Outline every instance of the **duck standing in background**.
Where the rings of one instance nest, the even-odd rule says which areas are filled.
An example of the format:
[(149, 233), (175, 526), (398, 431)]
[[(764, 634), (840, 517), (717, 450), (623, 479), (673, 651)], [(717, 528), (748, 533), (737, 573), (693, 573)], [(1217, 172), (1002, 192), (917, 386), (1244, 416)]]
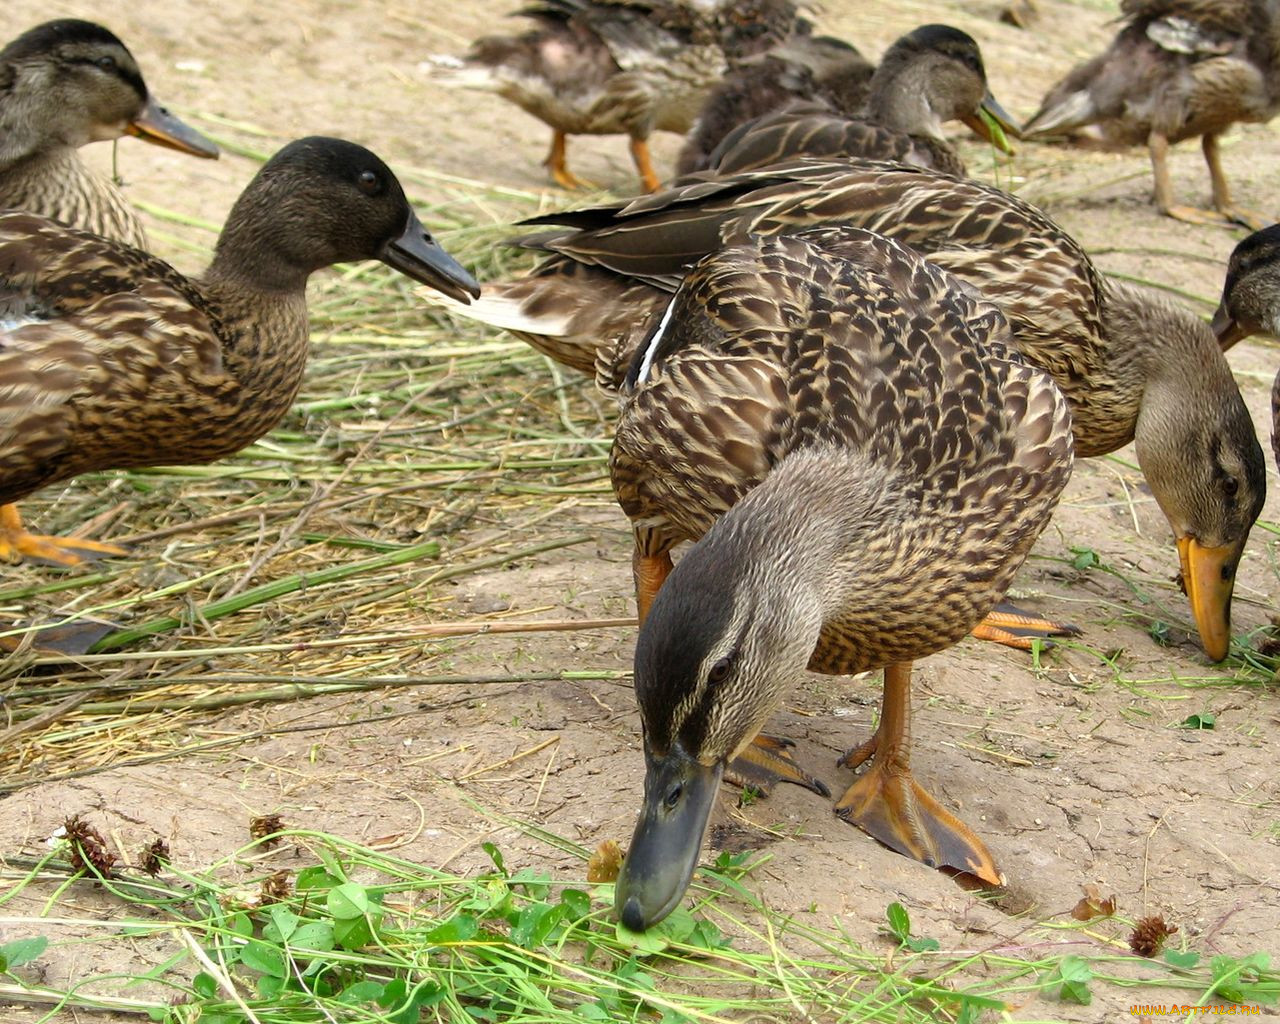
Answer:
[(724, 0), (714, 9), (685, 0), (537, 0), (517, 12), (536, 21), (538, 28), (519, 36), (489, 36), (476, 41), (464, 59), (433, 57), (433, 78), (445, 85), (493, 91), (549, 125), (554, 133), (546, 164), (554, 181), (566, 189), (585, 187), (567, 166), (567, 137), (576, 134), (628, 134), (633, 159), (646, 191), (660, 187), (646, 141), (654, 129), (687, 133), (707, 94), (731, 62), (762, 52), (788, 37), (796, 22), (796, 11), (790, 0)]
[[(1123, 27), (1105, 52), (1076, 67), (1048, 92), (1040, 108), (1024, 128), (1024, 137), (1073, 134), (1111, 146), (1147, 145), (1152, 163), (1155, 204), (1162, 214), (1193, 223), (1239, 223), (1257, 229), (1275, 218), (1235, 206), (1221, 163), (1218, 137), (1238, 122), (1268, 122), (1280, 109), (1280, 6), (1273, 0), (1121, 0)], [(1169, 146), (1197, 135), (1200, 139), (1212, 186), (1212, 211), (1175, 203), (1168, 164)]]
[(477, 284), (432, 239), (419, 222), (393, 173), (377, 156), (360, 146), (337, 139), (309, 138), (290, 143), (265, 164), (236, 202), (220, 235), (212, 264), (200, 278), (189, 279), (156, 257), (26, 211), (0, 214), (0, 379), (0, 559), (33, 556), (72, 565), (82, 558), (81, 542), (26, 533), (12, 503), (42, 487), (91, 470), (208, 462), (236, 452), (274, 427), (290, 407), (301, 383), (310, 343), (305, 287), (312, 272), (339, 262), (375, 258), (461, 302), (480, 293)]
[(662, 919), (678, 904), (692, 875), (720, 780), (807, 669), (836, 675), (885, 668), (883, 711), (875, 734), (840, 760), (851, 769), (871, 762), (836, 805), (836, 812), (895, 850), (932, 866), (965, 871), (995, 886), (1004, 880), (983, 842), (914, 780), (909, 764), (911, 662), (959, 641), (996, 604), (1047, 521), (1071, 473), (1073, 449), (1068, 405), (1049, 375), (1011, 354), (1009, 326), (998, 310), (968, 287), (892, 240), (858, 229), (836, 228), (731, 244), (695, 265), (634, 358), (625, 380), (610, 467), (615, 494), (633, 524), (636, 552), (648, 559), (694, 539), (643, 615), (634, 664), (647, 767), (643, 808), (617, 885), (616, 905), (623, 924), (639, 931)]
[(87, 168), (77, 150), (90, 142), (118, 139), (125, 134), (200, 157), (217, 158), (219, 149), (210, 141), (172, 115), (151, 96), (131, 52), (107, 29), (86, 21), (67, 19), (49, 22), (29, 30), (0, 50), (0, 207), (30, 211), (141, 249), (147, 244), (138, 216), (117, 187), (109, 180)]

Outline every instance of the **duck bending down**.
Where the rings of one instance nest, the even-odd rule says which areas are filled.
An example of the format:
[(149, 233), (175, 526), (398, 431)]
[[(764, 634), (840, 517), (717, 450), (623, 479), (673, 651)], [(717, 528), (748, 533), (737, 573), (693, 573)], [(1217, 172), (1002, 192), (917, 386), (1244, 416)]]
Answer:
[[(1221, 300), (1212, 322), (1212, 327), (1224, 351), (1243, 339), (1256, 334), (1280, 339), (1280, 225), (1272, 225), (1249, 236), (1237, 244), (1230, 257)], [(1272, 411), (1273, 423), (1272, 446), (1276, 464), (1280, 467), (1280, 373), (1278, 373), (1272, 388)]]
[(473, 310), (457, 311), (507, 328), (554, 359), (595, 371), (598, 384), (616, 390), (646, 329), (656, 321), (688, 265), (707, 253), (755, 234), (788, 233), (819, 225), (848, 224), (894, 237), (974, 287), (1004, 312), (1013, 329), (1015, 346), (1025, 359), (1051, 373), (1071, 404), (1077, 456), (1103, 455), (1134, 441), (1138, 463), (1175, 537), (1183, 582), (1204, 649), (1214, 661), (1227, 656), (1230, 640), (1230, 611), (1236, 567), (1265, 498), (1265, 459), (1239, 388), (1206, 322), (1163, 294), (1101, 276), (1079, 244), (1037, 208), (992, 186), (901, 165), (800, 161), (704, 180), (695, 180), (635, 201), (544, 215), (528, 223), (564, 226), (527, 237), (524, 243), (553, 254), (524, 279), (486, 285), (486, 298)]
[(554, 136), (545, 162), (555, 183), (572, 190), (586, 185), (567, 169), (567, 137), (576, 134), (628, 134), (633, 161), (647, 191), (660, 187), (646, 141), (654, 129), (687, 133), (705, 98), (731, 61), (762, 51), (787, 37), (797, 17), (792, 0), (727, 0), (715, 6), (685, 0), (537, 0), (516, 12), (535, 21), (537, 28), (518, 36), (491, 36), (477, 40), (463, 59), (434, 57), (433, 79), (443, 85), (492, 91), (551, 126)]
[(479, 293), (473, 278), (436, 244), (417, 219), (392, 171), (368, 149), (343, 140), (314, 137), (291, 142), (264, 165), (234, 205), (218, 241), (212, 264), (200, 278), (187, 278), (159, 258), (29, 212), (0, 213), (0, 504), (0, 557), (34, 556), (66, 563), (78, 562), (77, 542), (28, 534), (21, 527), (12, 503), (40, 488), (91, 470), (208, 462), (236, 452), (274, 427), (289, 408), (301, 384), (310, 340), (304, 287), (311, 273), (338, 262), (377, 259), (461, 302)]
[[(1016, 124), (991, 94), (978, 44), (969, 34), (947, 25), (931, 24), (917, 28), (891, 44), (871, 79), (865, 108), (861, 113), (826, 109), (811, 103), (793, 105), (743, 124), (726, 136), (707, 161), (708, 169), (724, 174), (770, 165), (798, 156), (897, 161), (957, 175), (967, 172), (963, 160), (941, 129), (946, 122), (957, 120), (1007, 154), (1013, 151), (1003, 133), (1019, 134)], [(991, 123), (999, 124), (1001, 132), (993, 131)]]
[(30, 211), (142, 249), (146, 246), (141, 221), (118, 188), (108, 179), (87, 168), (77, 150), (90, 142), (117, 139), (125, 134), (200, 157), (217, 158), (218, 147), (172, 115), (151, 96), (133, 55), (116, 36), (101, 26), (85, 21), (65, 19), (38, 25), (0, 49), (0, 207)]
[(691, 877), (721, 777), (808, 669), (837, 675), (884, 667), (884, 705), (878, 729), (839, 763), (864, 770), (835, 805), (838, 814), (904, 855), (1000, 884), (1003, 878), (984, 842), (916, 782), (909, 767), (911, 662), (959, 641), (995, 605), (1047, 521), (1071, 472), (1073, 449), (1068, 405), (1050, 376), (1014, 355), (1006, 318), (964, 284), (895, 242), (859, 229), (837, 228), (733, 244), (706, 257), (687, 274), (658, 325), (636, 352), (621, 388), (621, 412), (609, 464), (614, 490), (633, 526), (635, 549), (648, 557), (694, 540), (659, 591), (642, 622), (635, 657), (635, 685), (644, 727), (645, 798), (615, 894), (622, 923), (643, 930), (677, 906)]
[[(1280, 16), (1272, 0), (1121, 0), (1122, 27), (1106, 52), (1076, 67), (1048, 92), (1039, 110), (1025, 126), (1024, 137), (1072, 134), (1113, 146), (1147, 145), (1152, 166), (1155, 204), (1161, 213), (1193, 223), (1241, 223), (1257, 229), (1274, 218), (1236, 207), (1221, 163), (1219, 137), (1238, 122), (1268, 122), (1280, 109)], [(1168, 163), (1170, 145), (1198, 135), (1210, 174), (1213, 210), (1175, 204)]]

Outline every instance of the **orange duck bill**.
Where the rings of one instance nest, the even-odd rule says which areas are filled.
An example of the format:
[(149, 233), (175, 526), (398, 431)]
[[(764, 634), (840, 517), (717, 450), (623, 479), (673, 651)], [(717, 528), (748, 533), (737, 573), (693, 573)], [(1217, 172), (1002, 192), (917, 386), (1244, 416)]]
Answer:
[(172, 114), (153, 99), (149, 98), (142, 112), (129, 123), (126, 129), (127, 133), (148, 142), (203, 158), (216, 159), (220, 152), (216, 144)]

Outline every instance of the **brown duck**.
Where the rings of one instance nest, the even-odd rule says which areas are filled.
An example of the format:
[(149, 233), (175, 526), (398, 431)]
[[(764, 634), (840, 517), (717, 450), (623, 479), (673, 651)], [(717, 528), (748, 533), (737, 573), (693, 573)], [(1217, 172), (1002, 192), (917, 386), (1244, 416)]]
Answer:
[(48, 22), (29, 30), (0, 50), (0, 208), (25, 209), (139, 248), (145, 247), (145, 235), (135, 212), (113, 182), (91, 171), (81, 160), (77, 150), (90, 142), (117, 139), (126, 134), (201, 157), (217, 158), (217, 146), (166, 111), (150, 94), (133, 55), (110, 31), (90, 22), (68, 19)]
[(692, 874), (720, 779), (808, 669), (837, 675), (884, 667), (884, 702), (879, 727), (870, 739), (846, 753), (840, 763), (853, 769), (872, 761), (836, 804), (836, 812), (900, 853), (999, 884), (1003, 878), (982, 841), (917, 783), (910, 772), (910, 664), (961, 639), (994, 606), (1045, 525), (1071, 472), (1072, 442), (1068, 405), (1050, 377), (1011, 354), (1009, 326), (999, 311), (968, 287), (901, 245), (869, 232), (845, 228), (748, 241), (717, 251), (693, 267), (634, 357), (622, 385), (621, 413), (611, 456), (613, 487), (633, 525), (636, 549), (648, 557), (693, 539), (643, 618), (635, 656), (635, 684), (644, 727), (645, 799), (617, 887), (616, 904), (624, 925), (643, 930), (677, 906)]
[[(1247, 237), (1238, 244), (1230, 257), (1221, 300), (1212, 322), (1212, 327), (1224, 351), (1239, 341), (1254, 334), (1280, 338), (1280, 225), (1273, 225)], [(1280, 373), (1278, 373), (1272, 389), (1272, 407), (1273, 423), (1272, 446), (1276, 462), (1280, 467)]]
[(874, 230), (904, 242), (983, 293), (1005, 313), (1023, 358), (1051, 372), (1072, 406), (1077, 455), (1101, 455), (1134, 441), (1140, 466), (1175, 535), (1185, 587), (1205, 651), (1216, 661), (1227, 655), (1230, 637), (1230, 606), (1236, 566), (1265, 497), (1265, 459), (1231, 371), (1205, 322), (1159, 293), (1103, 278), (1077, 243), (1043, 213), (1013, 196), (979, 183), (901, 166), (810, 161), (699, 181), (627, 203), (548, 215), (532, 222), (568, 225), (526, 240), (555, 254), (525, 279), (491, 285), (473, 315), (511, 330), (553, 358), (595, 372), (603, 387), (617, 388), (646, 327), (654, 323), (686, 268), (704, 254), (755, 234), (778, 234), (820, 225), (845, 224)]
[(300, 385), (309, 347), (305, 286), (310, 273), (338, 262), (375, 258), (462, 302), (479, 287), (424, 231), (391, 170), (370, 151), (347, 141), (315, 137), (289, 143), (262, 168), (235, 204), (218, 241), (213, 262), (205, 274), (192, 280), (144, 252), (24, 211), (0, 214), (0, 504), (0, 557), (35, 556), (66, 563), (78, 562), (85, 543), (25, 533), (13, 503), (39, 488), (90, 470), (207, 462), (239, 450), (272, 428), (287, 411)]
[[(1280, 109), (1280, 17), (1272, 0), (1121, 0), (1123, 26), (1106, 52), (1076, 67), (1047, 93), (1040, 109), (1025, 126), (1025, 137), (1073, 134), (1109, 145), (1147, 145), (1152, 163), (1155, 204), (1161, 213), (1195, 223), (1240, 222), (1256, 229), (1273, 219), (1235, 206), (1220, 160), (1218, 137), (1238, 122), (1268, 122)], [(1212, 186), (1213, 211), (1175, 204), (1168, 165), (1169, 146), (1199, 135)]]
[(726, 0), (713, 8), (684, 0), (537, 0), (517, 12), (536, 21), (537, 28), (519, 36), (489, 36), (476, 41), (463, 60), (435, 57), (434, 77), (440, 84), (494, 92), (551, 126), (554, 136), (545, 162), (554, 181), (566, 189), (585, 186), (567, 167), (567, 137), (576, 134), (628, 134), (632, 156), (647, 191), (660, 187), (646, 141), (654, 129), (687, 133), (707, 94), (731, 61), (762, 51), (785, 38), (794, 27), (796, 11), (790, 0)]
[(858, 113), (827, 109), (811, 104), (794, 105), (742, 125), (728, 135), (706, 161), (709, 169), (724, 174), (761, 167), (799, 156), (896, 161), (961, 176), (967, 170), (956, 148), (943, 136), (942, 125), (957, 119), (1004, 152), (1013, 152), (1003, 132), (1018, 133), (1017, 125), (990, 93), (978, 44), (969, 34), (947, 25), (931, 24), (913, 30), (896, 41), (886, 52), (870, 81), (865, 111)]

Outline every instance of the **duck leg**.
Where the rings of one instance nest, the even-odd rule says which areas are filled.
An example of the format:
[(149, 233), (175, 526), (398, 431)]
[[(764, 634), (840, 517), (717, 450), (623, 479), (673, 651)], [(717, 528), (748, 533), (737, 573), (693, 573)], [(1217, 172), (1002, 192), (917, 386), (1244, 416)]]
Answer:
[(660, 180), (653, 167), (649, 150), (646, 139), (632, 137), (630, 141), (630, 149), (633, 160), (639, 172), (645, 189), (649, 192), (657, 192), (660, 187)]
[(552, 179), (563, 188), (570, 190), (594, 188), (592, 184), (577, 177), (570, 172), (567, 166), (567, 134), (555, 129), (550, 150), (543, 164), (549, 169)]
[(749, 788), (767, 797), (778, 782), (787, 782), (799, 785), (824, 797), (830, 797), (830, 790), (824, 783), (801, 768), (792, 755), (793, 741), (760, 732), (740, 754), (731, 761), (724, 775), (728, 781), (745, 789)]
[[(1189, 223), (1219, 226), (1234, 226), (1238, 219), (1230, 204), (1229, 189), (1220, 162), (1216, 136), (1205, 135), (1202, 140), (1202, 146), (1211, 177), (1215, 210), (1174, 204), (1172, 186), (1168, 163), (1169, 142), (1165, 134), (1153, 130), (1148, 137), (1148, 147), (1153, 170), (1155, 204), (1162, 214)], [(1249, 224), (1245, 219), (1238, 222)], [(1243, 217), (1248, 211), (1241, 211)]]
[(949, 868), (971, 874), (991, 885), (1003, 885), (1003, 878), (986, 846), (968, 826), (946, 810), (912, 778), (909, 762), (910, 727), (910, 662), (886, 666), (881, 720), (872, 738), (847, 752), (838, 763), (854, 769), (873, 757), (873, 765), (861, 774), (834, 807), (840, 818), (856, 825), (893, 850), (936, 868)]
[(1231, 223), (1242, 225), (1254, 231), (1259, 230), (1273, 222), (1274, 218), (1269, 218), (1260, 212), (1235, 206), (1231, 201), (1230, 188), (1221, 164), (1219, 143), (1217, 134), (1207, 134), (1202, 137), (1202, 149), (1211, 179), (1214, 209)]
[(1048, 637), (1081, 635), (1082, 630), (1074, 625), (1057, 623), (1027, 612), (1008, 602), (1001, 601), (969, 634), (978, 639), (996, 642), (1019, 650), (1031, 650), (1035, 640), (1040, 639), (1044, 648), (1053, 647)]
[(16, 562), (26, 558), (33, 558), (62, 565), (73, 565), (105, 556), (116, 556), (128, 554), (127, 549), (114, 545), (76, 538), (64, 538), (31, 534), (23, 526), (16, 504), (0, 504), (0, 560)]

